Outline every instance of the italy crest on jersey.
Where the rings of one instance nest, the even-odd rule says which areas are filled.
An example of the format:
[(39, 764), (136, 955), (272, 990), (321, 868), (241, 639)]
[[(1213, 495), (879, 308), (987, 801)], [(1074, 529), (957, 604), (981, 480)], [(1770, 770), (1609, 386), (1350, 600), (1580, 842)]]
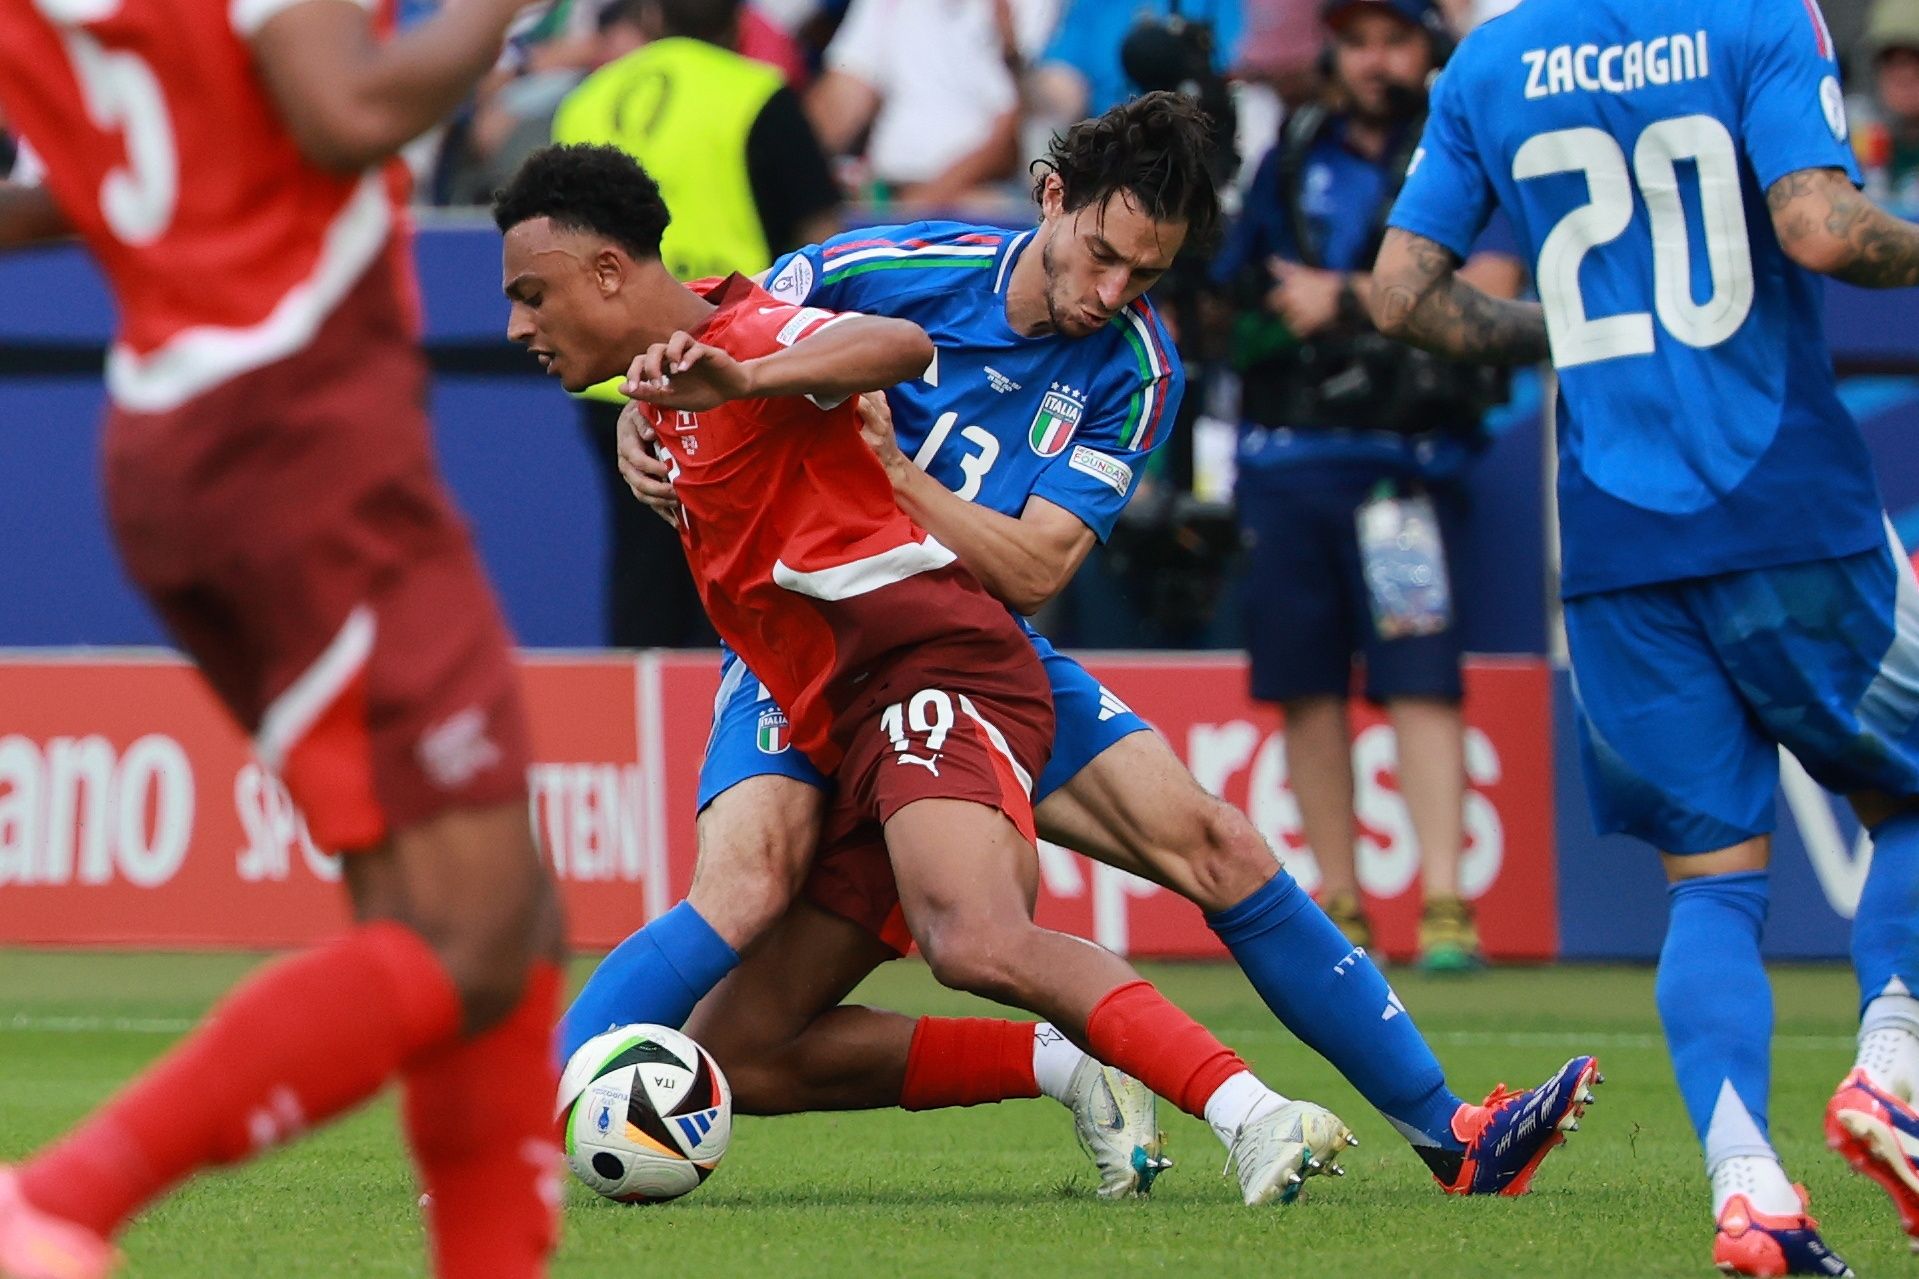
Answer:
[(1083, 394), (1055, 381), (1043, 396), (1029, 431), (1029, 442), (1035, 454), (1046, 459), (1056, 456), (1065, 449), (1081, 420), (1085, 405)]
[(787, 716), (778, 709), (769, 709), (761, 714), (758, 721), (756, 742), (759, 750), (770, 755), (782, 753), (788, 748), (790, 728)]

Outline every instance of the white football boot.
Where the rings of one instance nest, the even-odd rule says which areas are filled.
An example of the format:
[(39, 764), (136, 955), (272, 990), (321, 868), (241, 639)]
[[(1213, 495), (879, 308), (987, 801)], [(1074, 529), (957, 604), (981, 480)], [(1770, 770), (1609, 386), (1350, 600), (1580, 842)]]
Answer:
[(1242, 1124), (1229, 1145), (1229, 1163), (1236, 1167), (1245, 1203), (1250, 1206), (1273, 1202), (1290, 1203), (1298, 1196), (1305, 1177), (1322, 1174), (1342, 1176), (1345, 1170), (1335, 1161), (1347, 1148), (1359, 1144), (1344, 1123), (1329, 1111), (1311, 1102), (1289, 1100), (1265, 1115)]
[(1102, 1179), (1098, 1195), (1106, 1200), (1148, 1194), (1158, 1175), (1173, 1164), (1162, 1152), (1163, 1137), (1156, 1124), (1157, 1097), (1142, 1082), (1089, 1056), (1083, 1059), (1070, 1079), (1068, 1106), (1073, 1112), (1079, 1143), (1095, 1163)]

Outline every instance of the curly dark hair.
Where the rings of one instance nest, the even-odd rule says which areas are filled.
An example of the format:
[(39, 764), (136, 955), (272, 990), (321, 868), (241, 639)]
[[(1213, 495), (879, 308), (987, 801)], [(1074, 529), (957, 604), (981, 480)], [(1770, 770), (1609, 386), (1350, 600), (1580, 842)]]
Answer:
[(1185, 221), (1189, 242), (1204, 244), (1214, 235), (1220, 218), (1218, 195), (1206, 161), (1211, 152), (1212, 119), (1188, 96), (1157, 90), (1140, 96), (1054, 135), (1046, 156), (1033, 163), (1035, 199), (1041, 198), (1047, 177), (1057, 173), (1064, 185), (1064, 206), (1069, 212), (1103, 202), (1115, 192), (1124, 192), (1155, 221)]
[(537, 217), (548, 217), (556, 226), (599, 234), (611, 239), (637, 258), (659, 258), (661, 238), (671, 218), (656, 184), (635, 159), (615, 146), (587, 144), (547, 145), (528, 156), (505, 188), (495, 193), (493, 217), (501, 233)]

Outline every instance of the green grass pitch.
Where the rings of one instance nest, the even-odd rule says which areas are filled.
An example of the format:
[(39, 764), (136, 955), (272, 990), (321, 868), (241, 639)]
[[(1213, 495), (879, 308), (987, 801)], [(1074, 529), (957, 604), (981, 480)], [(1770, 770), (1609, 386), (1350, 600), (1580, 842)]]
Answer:
[[(1647, 970), (1572, 967), (1436, 980), (1396, 971), (1394, 984), (1435, 1044), (1456, 1088), (1475, 1099), (1499, 1081), (1533, 1084), (1575, 1051), (1597, 1051), (1609, 1081), (1580, 1133), (1547, 1161), (1529, 1198), (1469, 1202), (1442, 1197), (1398, 1137), (1322, 1062), (1278, 1028), (1234, 969), (1163, 964), (1147, 974), (1244, 1054), (1274, 1087), (1331, 1105), (1360, 1135), (1345, 1180), (1316, 1180), (1293, 1208), (1245, 1210), (1221, 1175), (1222, 1149), (1201, 1124), (1161, 1107), (1177, 1165), (1148, 1202), (1101, 1204), (1063, 1111), (1045, 1099), (919, 1116), (893, 1112), (740, 1120), (725, 1164), (700, 1192), (673, 1205), (635, 1210), (604, 1203), (572, 1184), (555, 1275), (588, 1279), (642, 1272), (808, 1276), (1142, 1275), (1701, 1275), (1710, 1274), (1708, 1206), (1698, 1153), (1663, 1057)], [(261, 1163), (197, 1181), (152, 1211), (125, 1239), (129, 1274), (140, 1279), (420, 1275), (425, 1270), (411, 1180), (385, 1101)], [(0, 1159), (16, 1157), (59, 1131), (163, 1048), (257, 959), (230, 955), (119, 955), (0, 951)], [(1888, 1202), (1824, 1150), (1819, 1125), (1824, 1099), (1849, 1063), (1855, 997), (1849, 973), (1823, 968), (1778, 971), (1773, 1131), (1792, 1174), (1810, 1185), (1829, 1240), (1865, 1277), (1913, 1271)], [(980, 1011), (979, 1002), (938, 989), (915, 962), (879, 973), (860, 998), (915, 1013)]]

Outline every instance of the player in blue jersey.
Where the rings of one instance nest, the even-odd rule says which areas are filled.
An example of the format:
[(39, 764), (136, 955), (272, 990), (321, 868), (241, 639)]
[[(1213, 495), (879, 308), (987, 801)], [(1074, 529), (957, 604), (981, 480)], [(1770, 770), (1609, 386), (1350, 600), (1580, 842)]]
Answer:
[[(1858, 1058), (1827, 1109), (1828, 1142), (1892, 1193), (1906, 1231), (1919, 1239), (1919, 1121), (1911, 1107), (1919, 1071), (1919, 587), (1885, 520), (1861, 435), (1838, 399), (1822, 326), (1821, 273), (1875, 288), (1919, 283), (1919, 229), (1888, 217), (1858, 193), (1833, 47), (1815, 0), (1531, 0), (1468, 38), (1437, 86), (1430, 120), (1375, 267), (1373, 309), (1381, 328), (1438, 351), (1493, 361), (1551, 358), (1560, 375), (1560, 505), (1565, 613), (1595, 819), (1602, 830), (1631, 832), (1661, 851), (1672, 887), (1656, 995), (1680, 1089), (1703, 1145), (1713, 1190), (1716, 1262), (1734, 1274), (1849, 1273), (1824, 1244), (1768, 1140), (1770, 995), (1760, 950), (1779, 746), (1789, 748), (1824, 785), (1847, 795), (1874, 838), (1875, 856), (1854, 920), (1853, 955), (1863, 1002)], [(1531, 246), (1542, 306), (1493, 301), (1458, 280), (1453, 268), (1497, 203)]]
[[(925, 378), (890, 390), (891, 420), (876, 414), (870, 431), (903, 508), (1016, 612), (1030, 612), (1057, 593), (1115, 521), (1174, 416), (1184, 377), (1167, 335), (1144, 296), (1191, 234), (1204, 235), (1216, 209), (1203, 167), (1205, 121), (1186, 99), (1158, 93), (1121, 106), (1057, 139), (1037, 185), (1040, 225), (1018, 234), (952, 222), (854, 231), (776, 262), (766, 286), (779, 299), (911, 319), (933, 337), (938, 357)], [(1331, 1060), (1418, 1150), (1448, 1191), (1518, 1194), (1589, 1098), (1595, 1063), (1576, 1057), (1539, 1088), (1463, 1104), (1370, 957), (1351, 945), (1289, 875), (1245, 816), (1200, 788), (1164, 742), (1083, 668), (1034, 633), (1059, 714), (1055, 752), (1032, 792), (1043, 836), (1160, 883), (1198, 903), (1268, 1005), (1295, 1034)], [(815, 850), (824, 780), (763, 729), (783, 718), (750, 673), (729, 657), (701, 779), (700, 860), (689, 899), (621, 945), (589, 982), (562, 1029), (566, 1048), (618, 1021), (681, 1022), (753, 941), (755, 949), (688, 1026), (726, 1065), (744, 1109), (779, 1110), (911, 1104), (942, 1065), (937, 1044), (891, 1014), (833, 1007), (890, 949), (847, 923), (817, 877), (794, 904)], [(658, 466), (633, 439), (622, 460), (638, 493), (670, 503)]]

